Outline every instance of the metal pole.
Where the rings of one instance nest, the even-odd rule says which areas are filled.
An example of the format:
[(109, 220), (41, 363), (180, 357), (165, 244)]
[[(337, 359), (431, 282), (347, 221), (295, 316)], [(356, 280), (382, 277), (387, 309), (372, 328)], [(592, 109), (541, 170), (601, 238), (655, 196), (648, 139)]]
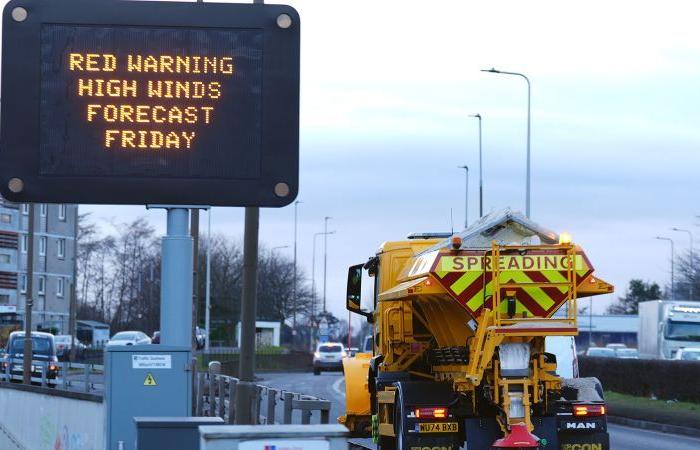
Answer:
[(327, 310), (326, 305), (326, 298), (327, 276), (327, 241), (328, 233), (327, 228), (328, 220), (332, 218), (327, 216), (324, 219), (324, 269), (323, 292), (323, 313), (325, 314)]
[(31, 333), (32, 329), (33, 293), (33, 277), (34, 269), (33, 265), (34, 259), (34, 234), (35, 208), (35, 204), (29, 204), (27, 259), (26, 257), (27, 267), (25, 305), (25, 336), (23, 352), (23, 384), (31, 384), (32, 362), (33, 357)]
[(70, 308), (69, 327), (71, 337), (70, 361), (75, 361), (77, 350), (76, 345), (77, 323), (77, 269), (78, 247), (78, 237), (79, 217), (78, 206), (75, 204), (74, 227), (75, 225), (74, 242), (73, 265), (73, 275), (71, 287), (69, 310)]
[(527, 106), (528, 110), (527, 115), (527, 133), (526, 179), (526, 216), (530, 218), (531, 209), (530, 207), (531, 179), (530, 175), (531, 171), (531, 153), (530, 149), (531, 131), (531, 84), (529, 78), (525, 75), (521, 73), (496, 70), (495, 68), (487, 69), (480, 71), (485, 72), (518, 76), (522, 77), (527, 82)]
[(464, 224), (465, 229), (468, 228), (468, 189), (469, 173), (469, 169), (467, 165), (463, 165), (465, 166), (459, 166), (459, 168), (461, 168), (465, 169), (466, 180), (465, 181), (465, 226)]
[(655, 238), (659, 240), (663, 240), (669, 242), (671, 246), (671, 300), (675, 300), (674, 269), (674, 260), (675, 256), (674, 245), (674, 241), (670, 238), (666, 237), (656, 236)]
[(193, 282), (192, 297), (191, 337), (191, 342), (192, 348), (197, 348), (196, 337), (196, 329), (198, 322), (198, 280), (199, 228), (199, 209), (196, 208), (191, 209), (190, 226), (190, 231), (193, 241), (193, 263), (192, 278)]
[(312, 250), (312, 298), (311, 313), (312, 319), (315, 315), (316, 298), (315, 289), (315, 266), (316, 244), (316, 238), (320, 235), (325, 234), (321, 232), (319, 233), (315, 233), (314, 236)]
[(298, 204), (303, 202), (297, 200), (294, 203), (294, 234), (293, 263), (294, 267), (293, 272), (293, 306), (292, 337), (292, 346), (294, 347), (296, 343), (296, 326), (297, 304), (298, 306), (297, 297), (297, 239), (298, 217)]
[(188, 232), (188, 220), (189, 210), (185, 208), (167, 208), (167, 234), (162, 239), (161, 297), (160, 321), (161, 325), (161, 344), (170, 345), (192, 348), (191, 328), (192, 324), (192, 289), (193, 241)]
[(255, 348), (256, 312), (258, 255), (259, 207), (245, 207), (245, 216), (244, 247), (243, 263), (241, 315), (240, 319), (241, 333), (239, 368), (239, 377), (241, 381), (237, 386), (236, 405), (236, 424), (252, 424), (256, 422), (251, 412), (254, 389)]
[(589, 297), (589, 348), (593, 346), (592, 329), (592, 315), (593, 317), (592, 311), (592, 307), (593, 305), (592, 300), (593, 296)]
[(478, 129), (479, 151), (479, 217), (483, 217), (483, 172), (482, 149), (482, 116), (478, 113), (470, 116), (478, 119)]
[(693, 285), (695, 280), (694, 261), (694, 253), (693, 255), (694, 243), (693, 234), (690, 230), (677, 228), (675, 227), (671, 229), (678, 232), (684, 232), (688, 234), (690, 242), (689, 256), (690, 258), (690, 266), (689, 295), (689, 300), (694, 300)]
[(205, 351), (208, 352), (210, 348), (210, 338), (211, 334), (210, 329), (210, 316), (211, 302), (210, 298), (211, 288), (211, 249), (212, 245), (211, 234), (211, 224), (212, 208), (209, 208), (208, 213), (207, 238), (206, 269), (205, 306), (205, 327), (206, 331), (205, 346)]

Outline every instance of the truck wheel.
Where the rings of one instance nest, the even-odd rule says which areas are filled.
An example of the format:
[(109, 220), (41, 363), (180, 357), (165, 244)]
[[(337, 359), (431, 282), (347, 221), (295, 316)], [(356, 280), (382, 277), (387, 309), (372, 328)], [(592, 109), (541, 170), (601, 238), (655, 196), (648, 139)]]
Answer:
[(316, 376), (320, 375), (320, 371), (321, 372), (319, 368), (314, 368), (313, 371), (314, 375)]

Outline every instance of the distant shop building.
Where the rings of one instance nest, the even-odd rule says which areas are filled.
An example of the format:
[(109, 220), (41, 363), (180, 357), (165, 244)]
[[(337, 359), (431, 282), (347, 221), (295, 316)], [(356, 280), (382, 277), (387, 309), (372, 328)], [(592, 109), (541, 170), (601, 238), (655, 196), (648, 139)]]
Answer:
[[(281, 326), (281, 322), (263, 321), (258, 320), (256, 323), (256, 348), (265, 347), (280, 347)], [(240, 348), (241, 336), (241, 325), (239, 321), (236, 326), (236, 336), (238, 345)]]
[(576, 338), (577, 347), (580, 349), (589, 347), (589, 342), (593, 346), (604, 346), (610, 343), (622, 343), (629, 347), (637, 347), (637, 334), (639, 323), (639, 317), (636, 315), (593, 315), (579, 314), (578, 319), (579, 334)]

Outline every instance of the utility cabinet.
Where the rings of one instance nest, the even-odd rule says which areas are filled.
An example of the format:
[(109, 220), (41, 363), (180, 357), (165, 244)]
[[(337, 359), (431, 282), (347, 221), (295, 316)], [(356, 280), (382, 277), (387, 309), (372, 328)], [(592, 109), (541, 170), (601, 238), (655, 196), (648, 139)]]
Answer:
[(106, 450), (135, 450), (137, 434), (134, 417), (183, 417), (192, 415), (192, 375), (191, 352), (190, 348), (155, 345), (137, 345), (139, 346), (107, 347), (105, 356), (106, 440)]

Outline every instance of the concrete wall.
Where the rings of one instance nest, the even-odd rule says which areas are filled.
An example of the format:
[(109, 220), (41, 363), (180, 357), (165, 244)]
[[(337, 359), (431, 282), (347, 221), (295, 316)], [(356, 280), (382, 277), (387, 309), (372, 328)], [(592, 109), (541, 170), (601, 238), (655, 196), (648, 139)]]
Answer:
[(13, 385), (8, 387), (4, 382), (0, 387), (0, 449), (14, 450), (103, 450), (105, 412), (103, 403), (95, 396), (91, 395), (54, 392), (45, 393), (46, 389)]

